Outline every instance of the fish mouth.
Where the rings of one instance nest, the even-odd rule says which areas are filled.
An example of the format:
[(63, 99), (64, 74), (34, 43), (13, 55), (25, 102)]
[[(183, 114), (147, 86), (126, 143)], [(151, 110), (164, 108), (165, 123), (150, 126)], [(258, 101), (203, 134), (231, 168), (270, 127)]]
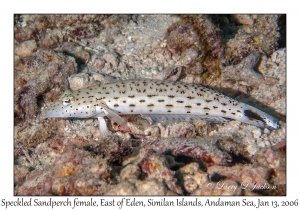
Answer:
[(46, 110), (45, 113), (46, 118), (55, 118), (64, 117), (64, 115), (62, 114), (63, 113), (55, 109), (51, 108), (50, 108)]

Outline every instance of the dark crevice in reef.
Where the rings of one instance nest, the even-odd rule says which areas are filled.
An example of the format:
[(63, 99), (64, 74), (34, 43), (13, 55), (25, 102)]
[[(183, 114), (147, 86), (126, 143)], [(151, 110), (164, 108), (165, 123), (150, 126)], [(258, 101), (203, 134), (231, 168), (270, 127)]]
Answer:
[(278, 21), (279, 28), (280, 38), (278, 42), (278, 47), (281, 48), (285, 48), (286, 46), (286, 14), (283, 14), (279, 16)]

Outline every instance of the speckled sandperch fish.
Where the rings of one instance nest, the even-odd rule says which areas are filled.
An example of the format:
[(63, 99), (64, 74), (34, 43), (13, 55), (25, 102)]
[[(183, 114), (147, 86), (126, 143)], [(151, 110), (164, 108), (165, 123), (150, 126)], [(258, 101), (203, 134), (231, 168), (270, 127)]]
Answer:
[(126, 127), (126, 121), (119, 115), (141, 114), (145, 117), (155, 120), (168, 120), (172, 119), (185, 120), (195, 120), (199, 119), (217, 122), (226, 122), (228, 118), (236, 120), (263, 128), (279, 129), (279, 126), (275, 118), (249, 105), (235, 100), (213, 90), (198, 85), (179, 82), (166, 81), (142, 79), (136, 80), (119, 81), (107, 84), (103, 84), (74, 91), (69, 90), (65, 91), (60, 100), (51, 107), (46, 110), (46, 117), (51, 118), (98, 118), (100, 132), (102, 136), (107, 136), (109, 132), (104, 119), (105, 116), (122, 126)]

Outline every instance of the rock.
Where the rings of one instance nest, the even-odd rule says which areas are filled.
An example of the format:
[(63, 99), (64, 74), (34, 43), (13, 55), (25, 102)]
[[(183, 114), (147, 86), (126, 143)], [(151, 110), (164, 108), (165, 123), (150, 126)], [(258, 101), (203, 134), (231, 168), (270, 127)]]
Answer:
[(117, 68), (119, 64), (119, 61), (116, 54), (108, 53), (107, 53), (103, 55), (103, 58), (104, 60), (112, 65), (112, 67)]
[(29, 56), (37, 49), (37, 45), (35, 40), (27, 40), (29, 41), (25, 41), (20, 44), (16, 46), (15, 45), (15, 49), (14, 51), (15, 55), (19, 56), (19, 58), (21, 58)]
[(242, 14), (237, 14), (233, 16), (235, 17), (235, 19), (239, 24), (252, 26), (254, 21), (253, 20), (250, 15)]
[(93, 77), (91, 77), (86, 73), (79, 73), (81, 74), (76, 74), (71, 76), (68, 78), (71, 90), (77, 90), (91, 86), (95, 84)]

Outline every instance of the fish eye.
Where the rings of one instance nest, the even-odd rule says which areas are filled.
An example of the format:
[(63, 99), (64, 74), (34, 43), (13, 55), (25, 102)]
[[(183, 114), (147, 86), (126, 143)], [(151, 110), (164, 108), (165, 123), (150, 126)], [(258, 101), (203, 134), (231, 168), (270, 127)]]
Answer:
[(67, 97), (63, 98), (63, 102), (62, 100), (63, 104), (64, 105), (69, 105), (75, 101), (74, 97)]

